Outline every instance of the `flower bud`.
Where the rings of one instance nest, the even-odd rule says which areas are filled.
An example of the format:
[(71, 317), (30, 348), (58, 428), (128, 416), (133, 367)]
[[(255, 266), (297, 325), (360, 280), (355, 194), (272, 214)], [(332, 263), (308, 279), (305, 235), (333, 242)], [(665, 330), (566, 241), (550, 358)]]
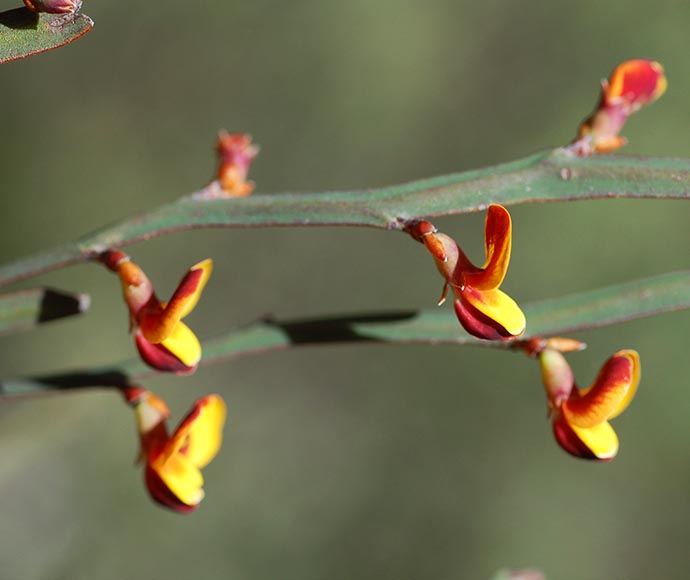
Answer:
[(622, 63), (617, 66), (608, 80), (603, 80), (601, 86), (601, 96), (594, 112), (581, 123), (577, 137), (568, 148), (577, 155), (582, 156), (613, 152), (627, 143), (627, 139), (620, 134), (629, 116), (644, 106), (653, 102), (663, 95), (667, 87), (667, 82), (662, 65), (654, 61), (643, 59), (634, 59)]
[(254, 189), (254, 182), (246, 180), (252, 163), (259, 151), (259, 147), (252, 144), (252, 137), (247, 134), (231, 134), (225, 131), (221, 131), (218, 137), (217, 150), (220, 161), (218, 172), (218, 181), (223, 191), (229, 196), (245, 196), (251, 194)]

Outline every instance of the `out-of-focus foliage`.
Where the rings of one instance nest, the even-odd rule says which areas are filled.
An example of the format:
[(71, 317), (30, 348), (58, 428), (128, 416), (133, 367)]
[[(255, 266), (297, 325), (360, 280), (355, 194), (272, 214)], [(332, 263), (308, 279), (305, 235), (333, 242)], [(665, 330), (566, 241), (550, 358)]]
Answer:
[[(690, 317), (686, 311), (577, 335), (590, 349), (568, 357), (584, 384), (591, 382), (601, 361), (620, 348), (635, 348), (642, 355), (643, 377), (636, 401), (616, 423), (622, 451), (610, 465), (589, 465), (565, 456), (552, 440), (537, 363), (509, 353), (449, 347), (329, 347), (241, 360), (200, 371), (191, 379), (161, 378), (146, 384), (169, 401), (177, 417), (202, 393), (221, 392), (229, 403), (224, 449), (205, 473), (207, 495), (198, 512), (185, 519), (152, 506), (132, 462), (137, 444), (133, 418), (116, 394), (95, 392), (3, 404), (0, 410), (0, 490), (2, 494), (0, 565), (4, 579), (162, 577), (285, 579), (487, 578), (500, 567), (537, 567), (554, 580), (688, 578), (686, 539), (690, 533), (687, 329)], [(0, 255), (3, 262), (63, 241), (200, 187), (214, 172), (213, 144), (218, 127), (250, 132), (263, 149), (251, 172), (259, 192), (366, 188), (497, 163), (569, 141), (597, 98), (598, 82), (621, 60), (642, 56), (663, 62), (669, 79), (668, 93), (625, 126), (630, 143), (621, 153), (688, 157), (690, 69), (686, 54), (688, 5), (674, 0), (650, 3), (460, 1), (259, 2), (170, 2), (166, 5), (86, 2), (98, 28), (75, 45), (3, 66), (2, 213)], [(440, 280), (422, 247), (399, 234), (364, 229), (195, 231), (153, 240), (127, 250), (169, 295), (181, 268), (211, 254), (217, 270), (190, 322), (206, 337), (269, 312), (286, 319), (330, 312), (431, 307)], [(687, 268), (688, 203), (614, 200), (515, 208), (513, 261), (504, 287), (517, 301), (525, 302)], [(3, 376), (112, 362), (133, 354), (117, 281), (100, 267), (85, 265), (44, 276), (39, 282), (93, 295), (89, 316), (2, 341)], [(481, 260), (483, 216), (440, 219), (438, 225)]]
[(90, 302), (89, 296), (84, 294), (70, 294), (47, 288), (34, 288), (0, 294), (0, 335), (13, 333), (25, 330), (30, 330), (46, 322), (83, 313), (88, 310)]
[(23, 58), (61, 47), (78, 39), (90, 31), (93, 26), (93, 22), (88, 16), (81, 14), (76, 15), (36, 14), (24, 7), (0, 13), (0, 64)]

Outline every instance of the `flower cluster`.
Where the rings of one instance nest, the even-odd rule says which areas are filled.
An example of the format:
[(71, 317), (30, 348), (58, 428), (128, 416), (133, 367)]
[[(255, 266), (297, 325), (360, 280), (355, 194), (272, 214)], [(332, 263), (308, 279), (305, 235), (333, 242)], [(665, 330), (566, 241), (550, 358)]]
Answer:
[(450, 287), (454, 296), (454, 306), (457, 317), (467, 332), (478, 338), (488, 340), (508, 340), (519, 336), (524, 332), (526, 324), (525, 316), (513, 299), (499, 289), (508, 269), (511, 252), (512, 224), (510, 215), (506, 209), (499, 205), (491, 205), (488, 210), (485, 225), (485, 241), (486, 261), (482, 267), (475, 266), (466, 256), (455, 240), (445, 234), (439, 233), (430, 221), (413, 222), (408, 228), (409, 233), (418, 241), (424, 244), (433, 257), (438, 270), (445, 281), (439, 305), (443, 303)]
[(213, 261), (207, 259), (193, 265), (183, 277), (174, 293), (168, 302), (162, 302), (157, 298), (152, 284), (140, 267), (130, 260), (129, 256), (119, 251), (109, 251), (101, 254), (100, 259), (110, 270), (117, 273), (121, 280), (124, 299), (129, 309), (131, 328), (134, 334), (137, 348), (143, 360), (154, 369), (181, 374), (188, 374), (195, 370), (201, 358), (201, 347), (196, 335), (181, 320), (194, 309), (211, 274)]
[(579, 389), (576, 385), (572, 371), (564, 356), (554, 343), (547, 342), (531, 353), (539, 359), (554, 434), (557, 442), (566, 452), (579, 458), (609, 462), (617, 454), (619, 446), (618, 438), (609, 421), (623, 412), (634, 398), (640, 379), (640, 361), (638, 353), (633, 350), (620, 350), (610, 357), (604, 364), (592, 385), (585, 389)]
[[(630, 404), (640, 380), (639, 354), (632, 350), (620, 350), (607, 360), (593, 384), (588, 389), (579, 389), (563, 353), (583, 348), (582, 343), (568, 339), (518, 339), (526, 330), (526, 317), (515, 301), (500, 289), (510, 262), (512, 242), (512, 221), (508, 210), (495, 203), (488, 208), (484, 229), (485, 261), (481, 267), (472, 263), (456, 241), (425, 220), (408, 222), (407, 232), (426, 247), (444, 281), (440, 305), (452, 291), (455, 314), (464, 330), (481, 340), (509, 341), (540, 361), (554, 435), (559, 445), (572, 456), (606, 462), (616, 455), (620, 443), (609, 422)], [(227, 408), (220, 395), (209, 395), (198, 400), (174, 432), (169, 435), (166, 423), (171, 413), (163, 400), (141, 387), (123, 387), (124, 398), (135, 410), (141, 448), (139, 459), (145, 464), (144, 479), (151, 497), (163, 506), (182, 513), (194, 511), (204, 496), (202, 470), (220, 449)], [(99, 256), (100, 261), (119, 276), (137, 348), (143, 360), (156, 370), (181, 374), (194, 372), (201, 358), (201, 346), (195, 334), (181, 321), (194, 309), (213, 270), (210, 258), (191, 266), (167, 303), (160, 300), (144, 271), (121, 251), (109, 250)], [(581, 125), (579, 137), (570, 149), (580, 155), (612, 151), (626, 142), (619, 134), (628, 116), (663, 93), (667, 84), (659, 63), (637, 59), (621, 64), (603, 85), (601, 101), (594, 114)], [(220, 133), (217, 148), (220, 161), (216, 180), (194, 198), (198, 199), (250, 195), (255, 185), (246, 178), (258, 148), (247, 134)], [(25, 0), (26, 6), (41, 5), (59, 5), (59, 0)]]
[(140, 442), (139, 461), (144, 463), (144, 480), (152, 499), (163, 506), (182, 513), (193, 512), (204, 497), (202, 474), (200, 470), (212, 460), (220, 449), (226, 414), (226, 406), (220, 395), (211, 395), (198, 399), (173, 434), (169, 435), (165, 421), (170, 417), (169, 409), (163, 400), (141, 387), (128, 387), (122, 390), (125, 399), (135, 410)]
[(665, 93), (667, 83), (662, 65), (657, 62), (643, 59), (636, 59), (622, 63), (616, 67), (609, 79), (602, 81), (602, 91), (599, 103), (594, 113), (581, 124), (578, 136), (569, 148), (577, 154), (583, 156), (614, 151), (627, 143), (626, 139), (619, 135), (629, 116), (645, 105), (653, 102)]

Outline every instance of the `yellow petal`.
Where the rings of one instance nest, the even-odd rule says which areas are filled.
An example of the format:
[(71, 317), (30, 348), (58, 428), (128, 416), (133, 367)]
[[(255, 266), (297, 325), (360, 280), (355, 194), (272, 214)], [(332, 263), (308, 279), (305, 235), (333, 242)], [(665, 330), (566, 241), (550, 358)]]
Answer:
[(639, 354), (633, 350), (622, 350), (617, 352), (615, 356), (623, 356), (628, 357), (632, 364), (632, 377), (630, 385), (625, 394), (609, 417), (611, 419), (616, 417), (625, 410), (635, 396), (641, 377), (641, 367)]
[(188, 367), (195, 367), (201, 359), (201, 346), (199, 341), (195, 334), (183, 322), (178, 322), (171, 334), (164, 340), (160, 344), (185, 365)]
[(466, 302), (488, 320), (484, 321), (492, 326), (500, 325), (510, 336), (519, 336), (524, 332), (526, 324), (525, 316), (515, 301), (509, 296), (500, 290), (480, 291), (468, 286), (459, 292), (460, 299)]
[(182, 455), (178, 453), (173, 453), (163, 461), (162, 457), (153, 461), (150, 466), (157, 474), (163, 483), (171, 493), (183, 503), (190, 506), (198, 504), (204, 498), (203, 485), (203, 477), (200, 470)]
[(573, 431), (585, 446), (595, 455), (597, 459), (603, 460), (612, 459), (617, 454), (619, 447), (619, 442), (616, 433), (608, 422), (603, 422), (595, 427), (589, 428), (579, 428), (571, 424), (569, 425)]
[(169, 452), (181, 454), (194, 465), (201, 468), (207, 465), (216, 455), (222, 445), (222, 433), (226, 416), (226, 406), (222, 398), (218, 395), (209, 395), (198, 400), (188, 415), (183, 420), (171, 439)]

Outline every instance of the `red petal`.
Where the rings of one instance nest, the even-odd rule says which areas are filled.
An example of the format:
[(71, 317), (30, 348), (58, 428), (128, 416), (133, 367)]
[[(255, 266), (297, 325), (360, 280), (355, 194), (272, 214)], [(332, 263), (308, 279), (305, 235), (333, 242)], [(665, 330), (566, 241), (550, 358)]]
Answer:
[(458, 318), (465, 329), (474, 336), (485, 339), (493, 340), (514, 338), (524, 333), (526, 323), (524, 315), (517, 304), (506, 294), (499, 289), (480, 291), (467, 285), (462, 291), (454, 288), (455, 294), (455, 308)]
[(643, 105), (656, 100), (666, 90), (666, 81), (663, 68), (658, 62), (642, 59), (636, 59), (622, 63), (616, 67), (610, 78), (606, 98), (607, 104), (613, 105), (622, 102), (634, 111)]
[(464, 283), (480, 290), (490, 290), (498, 288), (506, 275), (510, 259), (511, 252), (512, 224), (509, 212), (502, 206), (494, 204), (489, 207), (485, 223), (485, 242), (486, 260), (484, 265), (480, 271), (466, 273)]
[(562, 415), (558, 415), (553, 421), (552, 425), (555, 438), (560, 447), (569, 454), (578, 458), (590, 460), (609, 461), (613, 458), (599, 459), (577, 435), (570, 426)]
[(486, 316), (476, 309), (470, 304), (459, 297), (455, 297), (454, 304), (456, 314), (458, 319), (465, 330), (471, 335), (477, 338), (485, 340), (507, 340), (515, 337), (507, 332), (500, 324)]
[(633, 379), (633, 363), (632, 358), (624, 355), (614, 355), (606, 361), (592, 386), (580, 397), (572, 397), (565, 401), (562, 408), (565, 417), (569, 423), (581, 428), (590, 428), (602, 423), (611, 417), (625, 398)]
[(153, 344), (147, 341), (145, 337), (138, 331), (135, 334), (135, 340), (138, 351), (143, 361), (154, 369), (165, 372), (171, 372), (177, 374), (188, 374), (193, 373), (196, 369), (196, 365), (191, 367), (186, 365), (161, 344)]

